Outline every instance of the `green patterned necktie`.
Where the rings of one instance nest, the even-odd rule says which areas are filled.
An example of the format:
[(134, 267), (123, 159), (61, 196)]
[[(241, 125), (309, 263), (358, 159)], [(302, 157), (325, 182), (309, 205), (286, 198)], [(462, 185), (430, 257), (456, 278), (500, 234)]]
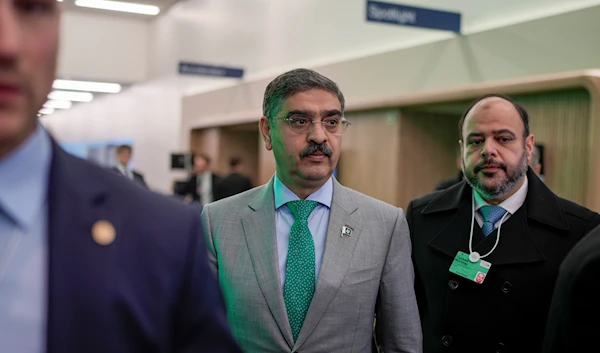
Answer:
[(315, 291), (315, 251), (313, 238), (308, 226), (308, 218), (310, 214), (319, 203), (311, 200), (298, 200), (286, 203), (288, 207), (294, 215), (295, 219), (290, 231), (288, 254), (286, 268), (286, 275), (284, 289), (284, 299), (289, 321), (294, 339), (296, 341)]

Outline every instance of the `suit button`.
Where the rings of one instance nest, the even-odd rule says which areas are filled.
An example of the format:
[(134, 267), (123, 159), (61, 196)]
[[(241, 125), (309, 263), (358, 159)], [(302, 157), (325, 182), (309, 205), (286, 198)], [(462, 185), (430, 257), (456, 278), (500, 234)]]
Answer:
[(442, 338), (442, 342), (444, 346), (448, 347), (452, 344), (453, 340), (453, 337), (449, 335), (444, 335)]
[(498, 342), (496, 347), (496, 351), (494, 352), (498, 353), (502, 353), (503, 352), (505, 347), (504, 343), (500, 342)]
[(459, 286), (459, 282), (455, 280), (450, 280), (448, 283), (450, 289), (453, 290), (457, 289)]
[(506, 294), (510, 292), (512, 288), (512, 284), (510, 282), (506, 281), (502, 284), (501, 291)]

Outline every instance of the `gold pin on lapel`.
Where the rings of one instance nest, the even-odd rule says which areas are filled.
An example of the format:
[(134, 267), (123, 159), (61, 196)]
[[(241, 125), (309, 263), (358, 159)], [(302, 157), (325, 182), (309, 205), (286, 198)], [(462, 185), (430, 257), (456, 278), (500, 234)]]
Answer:
[(341, 234), (341, 237), (347, 236), (350, 237), (352, 232), (352, 228), (351, 228), (347, 226), (343, 226)]
[(95, 223), (92, 228), (92, 237), (97, 244), (105, 246), (111, 244), (114, 240), (116, 236), (116, 232), (114, 226), (109, 222), (105, 220), (100, 220)]

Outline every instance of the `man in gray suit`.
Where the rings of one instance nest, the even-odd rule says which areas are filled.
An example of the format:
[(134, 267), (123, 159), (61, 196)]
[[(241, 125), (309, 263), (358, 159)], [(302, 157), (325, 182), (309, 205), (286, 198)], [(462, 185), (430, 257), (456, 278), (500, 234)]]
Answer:
[(342, 186), (332, 176), (339, 158), (343, 133), (350, 123), (344, 119), (344, 98), (337, 85), (329, 79), (311, 70), (299, 69), (282, 74), (266, 87), (260, 128), (267, 150), (273, 150), (276, 162), (276, 173), (266, 185), (205, 206), (202, 213), (212, 265), (218, 276), (225, 297), (229, 321), (237, 340), (248, 353), (311, 352), (344, 353), (357, 352), (370, 352), (374, 318), (377, 313), (376, 336), (381, 352), (422, 352), (422, 334), (413, 285), (414, 276), (408, 226), (402, 210)]

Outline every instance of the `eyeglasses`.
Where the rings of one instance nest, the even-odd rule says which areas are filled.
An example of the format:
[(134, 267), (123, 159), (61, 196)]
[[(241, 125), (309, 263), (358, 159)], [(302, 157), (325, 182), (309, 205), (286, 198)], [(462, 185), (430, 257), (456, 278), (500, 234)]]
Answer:
[(320, 121), (316, 121), (309, 117), (296, 114), (289, 117), (275, 117), (272, 119), (288, 121), (287, 122), (294, 133), (301, 134), (312, 132), (316, 123), (321, 123), (323, 130), (334, 135), (342, 135), (351, 123), (343, 118), (335, 117), (329, 117)]

